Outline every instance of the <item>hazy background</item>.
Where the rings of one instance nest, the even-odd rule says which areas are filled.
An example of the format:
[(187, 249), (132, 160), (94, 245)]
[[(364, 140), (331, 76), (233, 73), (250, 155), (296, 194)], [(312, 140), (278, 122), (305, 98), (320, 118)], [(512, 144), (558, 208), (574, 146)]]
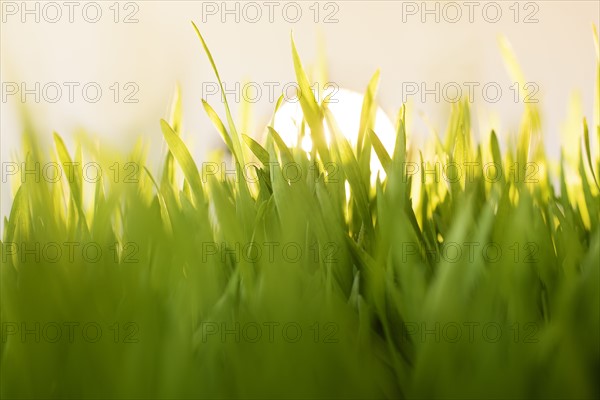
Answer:
[[(222, 143), (204, 112), (199, 99), (204, 96), (222, 116), (221, 98), (202, 89), (216, 80), (190, 22), (195, 21), (205, 36), (227, 88), (252, 80), (262, 89), (262, 95), (253, 107), (253, 135), (260, 136), (274, 106), (266, 82), (280, 83), (275, 89), (276, 99), (285, 84), (294, 81), (289, 32), (293, 32), (302, 59), (308, 67), (317, 65), (320, 42), (325, 52), (330, 81), (343, 88), (362, 92), (374, 71), (381, 68), (381, 84), (378, 99), (384, 110), (393, 117), (403, 102), (403, 82), (425, 83), (429, 89), (456, 81), (467, 95), (466, 82), (479, 82), (474, 99), (474, 128), (487, 130), (493, 125), (502, 136), (515, 131), (524, 105), (514, 99), (513, 83), (506, 71), (499, 50), (497, 35), (504, 34), (512, 44), (527, 80), (540, 87), (534, 97), (540, 101), (549, 154), (558, 158), (560, 128), (567, 117), (569, 98), (573, 92), (579, 93), (584, 115), (592, 120), (595, 77), (595, 52), (592, 37), (592, 23), (599, 24), (599, 1), (528, 1), (466, 2), (341, 1), (255, 2), (249, 6), (242, 2), (158, 1), (114, 1), (76, 2), (70, 23), (68, 6), (60, 1), (49, 6), (44, 2), (24, 2), (35, 13), (23, 15), (23, 2), (3, 2), (0, 37), (2, 94), (1, 113), (1, 161), (10, 160), (18, 149), (21, 126), (18, 108), (25, 104), (41, 137), (50, 139), (53, 130), (68, 138), (82, 128), (125, 150), (140, 135), (155, 155), (164, 147), (158, 121), (167, 114), (176, 83), (182, 86), (185, 138), (198, 160)], [(416, 113), (423, 112), (437, 131), (444, 131), (449, 108), (445, 101), (436, 102), (432, 94), (424, 100), (419, 95), (410, 97), (415, 112), (412, 133), (423, 136), (431, 134)], [(53, 81), (62, 87), (62, 95), (54, 104), (46, 100), (57, 95), (52, 88), (37, 104), (34, 94), (28, 94), (23, 103), (20, 92), (11, 96), (12, 82), (30, 89)], [(484, 99), (481, 86), (494, 81), (503, 91), (496, 104)], [(82, 86), (93, 81), (103, 90), (100, 99), (94, 103), (84, 100)], [(2, 182), (2, 215), (6, 214), (9, 198), (8, 185)], [(72, 103), (65, 82), (77, 82)], [(131, 99), (138, 103), (124, 103), (124, 96), (139, 88)], [(424, 15), (423, 7), (438, 13)], [(94, 24), (97, 8), (103, 13)], [(120, 89), (117, 103), (114, 98), (116, 86)], [(233, 14), (222, 15), (224, 9), (234, 10)], [(295, 23), (298, 8), (302, 14)], [(495, 23), (497, 9), (502, 12)], [(262, 14), (256, 23), (257, 9)]]

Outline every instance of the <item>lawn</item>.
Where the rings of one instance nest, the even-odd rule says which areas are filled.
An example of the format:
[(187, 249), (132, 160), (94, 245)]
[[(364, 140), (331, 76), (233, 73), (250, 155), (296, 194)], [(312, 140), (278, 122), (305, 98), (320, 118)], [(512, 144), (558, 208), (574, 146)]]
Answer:
[[(600, 230), (600, 157), (592, 144), (600, 141), (599, 115), (590, 124), (584, 120), (569, 132), (579, 151), (551, 161), (546, 155), (540, 117), (535, 104), (526, 104), (516, 138), (504, 132), (473, 132), (468, 102), (455, 103), (443, 137), (431, 136), (424, 147), (416, 149), (406, 128), (404, 107), (397, 113), (395, 149), (387, 151), (372, 128), (379, 77), (376, 73), (365, 90), (357, 144), (350, 144), (339, 131), (326, 102), (317, 102), (292, 39), (292, 55), (304, 118), (314, 146), (308, 153), (299, 146), (288, 147), (272, 127), (263, 142), (236, 127), (227, 102), (217, 111), (204, 101), (203, 106), (229, 150), (202, 164), (193, 159), (182, 138), (180, 97), (176, 95), (172, 114), (159, 122), (168, 148), (159, 171), (149, 167), (142, 144), (126, 155), (88, 139), (70, 146), (55, 132), (53, 150), (42, 149), (38, 135), (25, 125), (20, 172), (13, 177), (13, 205), (2, 232), (1, 297), (1, 397), (14, 398), (599, 398), (600, 348)], [(519, 71), (509, 46), (501, 47), (511, 71)], [(372, 180), (371, 159), (376, 155), (385, 171)], [(220, 81), (209, 47), (194, 24), (202, 46)], [(223, 176), (214, 169), (226, 162), (237, 172)], [(325, 142), (325, 124), (333, 135), (329, 145)], [(600, 93), (600, 61), (596, 86)]]

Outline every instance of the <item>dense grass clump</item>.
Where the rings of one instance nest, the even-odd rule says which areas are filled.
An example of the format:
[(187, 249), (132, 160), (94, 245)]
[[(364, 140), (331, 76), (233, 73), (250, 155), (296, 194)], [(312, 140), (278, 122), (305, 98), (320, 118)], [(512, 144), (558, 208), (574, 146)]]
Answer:
[[(569, 134), (581, 144), (579, 153), (554, 164), (545, 157), (537, 109), (528, 104), (515, 145), (501, 147), (495, 132), (477, 142), (472, 136), (468, 104), (454, 105), (446, 134), (420, 150), (411, 145), (403, 111), (399, 112), (395, 150), (388, 154), (372, 128), (378, 75), (369, 82), (363, 106), (358, 143), (354, 147), (340, 134), (326, 104), (317, 102), (292, 42), (294, 67), (302, 94), (300, 102), (315, 148), (308, 154), (298, 146), (289, 148), (271, 127), (263, 145), (237, 131), (227, 104), (224, 124), (208, 103), (203, 104), (232, 154), (237, 175), (223, 178), (206, 165), (196, 165), (181, 138), (180, 105), (177, 100), (170, 120), (160, 123), (169, 150), (157, 179), (146, 166), (142, 149), (123, 157), (98, 145), (86, 144), (71, 152), (56, 133), (53, 155), (43, 152), (30, 129), (26, 131), (21, 171), (56, 162), (64, 172), (56, 182), (23, 175), (16, 182), (13, 206), (3, 233), (1, 279), (1, 397), (142, 398), (443, 398), (599, 398), (600, 349), (599, 345), (600, 159), (590, 148), (590, 133), (586, 122)], [(370, 165), (373, 148), (385, 171), (372, 183)], [(100, 178), (81, 166), (97, 162)], [(331, 146), (324, 141), (324, 122), (333, 134)], [(198, 31), (213, 68), (213, 59)], [(593, 130), (600, 137), (598, 119)]]

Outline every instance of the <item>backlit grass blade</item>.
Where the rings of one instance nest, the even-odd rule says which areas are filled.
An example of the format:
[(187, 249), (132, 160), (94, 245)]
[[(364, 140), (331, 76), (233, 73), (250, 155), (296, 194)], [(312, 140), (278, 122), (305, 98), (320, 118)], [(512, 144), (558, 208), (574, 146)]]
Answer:
[[(13, 205), (11, 209), (9, 217), (5, 225), (5, 232), (3, 237), (3, 241), (10, 243), (15, 239), (15, 233), (17, 230), (19, 224), (25, 224), (28, 222), (21, 218), (26, 218), (26, 214), (22, 214), (27, 209), (26, 199), (23, 198), (24, 186), (20, 186), (15, 195), (13, 199)], [(4, 246), (1, 250), (5, 251)]]
[(160, 123), (163, 134), (170, 150), (181, 167), (182, 170), (187, 181), (191, 187), (199, 207), (203, 207), (202, 204), (204, 201), (204, 195), (201, 181), (197, 166), (187, 148), (179, 136), (175, 133), (171, 127), (166, 121), (161, 119)]
[(515, 82), (519, 83), (519, 89), (523, 95), (523, 86), (525, 83), (525, 78), (523, 73), (519, 65), (515, 54), (508, 40), (505, 36), (499, 36), (498, 38), (501, 54), (511, 77)]
[(279, 150), (282, 155), (282, 160), (284, 164), (293, 163), (294, 161), (293, 155), (284, 141), (274, 128), (268, 126), (268, 130), (270, 134), (277, 146)]
[(396, 138), (393, 156), (393, 160), (402, 166), (406, 160), (407, 143), (406, 126), (406, 107), (404, 104), (398, 114), (397, 123), (397, 136)]
[(234, 150), (233, 154), (237, 160), (241, 165), (245, 165), (240, 139), (235, 126), (222, 82), (212, 55), (204, 39), (195, 23), (192, 20), (192, 24), (197, 35), (200, 40), (205, 51), (208, 57), (214, 73), (219, 83), (223, 100), (225, 107), (229, 130), (231, 133), (231, 140)]
[(352, 191), (352, 196), (354, 199), (364, 227), (370, 236), (373, 234), (372, 223), (368, 197), (360, 172), (360, 168), (350, 145), (340, 132), (334, 119), (329, 110), (325, 108), (325, 118), (333, 136), (333, 140), (336, 157), (339, 163), (342, 167), (347, 178)]
[(149, 178), (153, 184), (156, 190), (156, 195), (160, 206), (161, 214), (164, 223), (168, 232), (172, 234), (172, 227), (168, 211), (165, 200), (160, 191), (160, 187), (158, 185), (156, 181), (148, 169), (144, 166), (144, 171)]
[(311, 135), (314, 146), (318, 151), (324, 163), (330, 162), (323, 126), (323, 113), (315, 98), (309, 81), (299, 56), (294, 40), (292, 35), (291, 42), (293, 63), (297, 81), (299, 88), (298, 97), (303, 113), (303, 118), (307, 123), (311, 130)]
[(587, 158), (589, 168), (597, 188), (600, 189), (600, 187), (594, 171), (593, 163), (591, 154), (590, 149), (590, 145), (589, 132), (587, 122), (585, 118), (584, 117), (583, 122), (584, 137), (583, 137), (586, 156)]
[(595, 47), (596, 57), (596, 74), (597, 72), (596, 81), (594, 109), (594, 121), (597, 126), (598, 136), (600, 142), (600, 42), (597, 27), (595, 24), (592, 24), (593, 32), (593, 38)]
[(497, 167), (501, 167), (502, 165), (502, 159), (499, 145), (496, 133), (492, 129), (490, 140), (490, 144), (492, 156), (494, 163)]
[[(170, 123), (173, 127), (173, 131), (179, 135), (181, 135), (182, 107), (181, 90), (178, 84), (175, 92), (171, 106), (171, 110)], [(174, 162), (173, 157), (170, 151), (168, 151), (166, 157), (164, 165), (162, 178), (164, 182), (172, 186), (175, 184)]]
[(235, 154), (235, 149), (232, 140), (225, 127), (218, 115), (210, 105), (202, 98), (202, 104), (207, 114), (219, 133), (223, 139), (228, 148), (232, 154)]
[[(357, 153), (359, 156), (363, 153), (362, 150), (364, 145), (364, 141), (368, 134), (367, 130), (373, 127), (377, 105), (375, 101), (375, 98), (379, 83), (380, 76), (380, 72), (378, 69), (372, 77), (368, 85), (364, 96), (362, 105), (357, 144)], [(368, 154), (370, 154), (370, 147), (368, 150)]]
[(83, 210), (82, 187), (81, 162), (77, 163), (73, 162), (65, 145), (61, 137), (56, 133), (53, 134), (57, 153), (60, 161), (66, 173), (72, 199), (83, 227), (87, 232), (87, 223), (84, 210)]
[(372, 143), (374, 149), (380, 161), (383, 168), (386, 173), (389, 173), (389, 169), (391, 165), (392, 160), (387, 151), (377, 136), (375, 132), (371, 129), (369, 129), (370, 139)]
[(259, 160), (265, 166), (267, 166), (269, 162), (269, 155), (266, 149), (263, 148), (260, 144), (250, 137), (246, 135), (242, 135), (245, 142)]
[[(521, 124), (517, 146), (517, 173), (518, 182), (523, 182), (525, 179), (525, 166), (530, 160), (530, 156), (537, 151), (536, 146), (541, 146), (540, 134), (541, 132), (541, 122), (538, 108), (535, 102), (525, 102), (525, 112)], [(527, 98), (528, 95), (525, 77), (519, 65), (515, 54), (509, 42), (504, 36), (500, 36), (499, 39), (500, 48), (503, 59), (511, 77), (518, 85), (521, 98)]]

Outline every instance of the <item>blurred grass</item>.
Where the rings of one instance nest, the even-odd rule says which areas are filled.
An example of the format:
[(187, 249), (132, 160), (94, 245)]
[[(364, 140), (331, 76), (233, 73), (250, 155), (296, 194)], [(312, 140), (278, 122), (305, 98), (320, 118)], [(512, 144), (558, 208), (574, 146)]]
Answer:
[[(2, 323), (0, 394), (8, 398), (600, 398), (599, 302), (599, 156), (590, 149), (590, 130), (585, 120), (568, 134), (580, 150), (557, 165), (545, 157), (538, 109), (527, 104), (516, 145), (503, 150), (496, 132), (479, 144), (473, 139), (467, 102), (454, 105), (445, 137), (419, 149), (410, 147), (403, 109), (399, 112), (395, 150), (389, 155), (372, 127), (379, 73), (369, 82), (362, 110), (358, 143), (353, 147), (339, 131), (326, 103), (317, 103), (292, 40), (293, 63), (302, 95), (300, 103), (315, 146), (309, 155), (299, 147), (288, 148), (273, 127), (262, 145), (237, 130), (226, 102), (226, 123), (208, 103), (202, 104), (236, 161), (236, 177), (206, 176), (192, 158), (181, 137), (181, 105), (178, 90), (169, 120), (160, 123), (169, 150), (157, 180), (145, 166), (144, 150), (140, 147), (125, 157), (90, 142), (70, 151), (57, 133), (52, 154), (41, 150), (34, 132), (25, 131), (22, 170), (54, 162), (71, 172), (54, 184), (43, 179), (16, 179), (13, 205), (2, 234), (1, 301), (0, 316)], [(426, 165), (430, 171), (436, 163), (472, 165), (471, 174), (452, 180), (412, 173), (412, 167)], [(49, 255), (34, 259), (48, 243), (78, 243), (73, 259), (53, 263)], [(373, 147), (386, 172), (371, 184), (370, 158)], [(81, 164), (97, 162), (103, 174), (99, 182), (89, 183)], [(522, 76), (508, 43), (500, 43), (511, 74)], [(89, 242), (104, 250), (96, 262), (79, 250)], [(284, 166), (291, 163), (301, 167), (302, 179), (290, 181)], [(502, 168), (501, 178), (492, 181), (483, 169), (488, 162)], [(281, 250), (287, 243), (303, 252), (297, 261)], [(492, 244), (503, 253), (497, 259), (481, 249)], [(206, 43), (193, 25), (218, 77), (217, 68)], [(53, 324), (62, 327), (62, 336), (53, 344)], [(325, 143), (324, 123), (333, 134), (331, 147)], [(250, 242), (262, 247), (262, 256), (251, 255)], [(458, 243), (463, 252), (455, 258), (447, 250)], [(241, 179), (248, 169), (255, 172), (257, 180)], [(256, 324), (262, 328), (262, 337), (252, 341)], [(101, 337), (94, 343), (94, 326), (102, 327)], [(303, 329), (298, 341), (292, 340), (296, 327)], [(595, 117), (595, 134), (600, 142), (600, 124)], [(281, 331), (286, 324), (294, 324), (288, 335)], [(264, 243), (276, 244), (270, 254)]]

